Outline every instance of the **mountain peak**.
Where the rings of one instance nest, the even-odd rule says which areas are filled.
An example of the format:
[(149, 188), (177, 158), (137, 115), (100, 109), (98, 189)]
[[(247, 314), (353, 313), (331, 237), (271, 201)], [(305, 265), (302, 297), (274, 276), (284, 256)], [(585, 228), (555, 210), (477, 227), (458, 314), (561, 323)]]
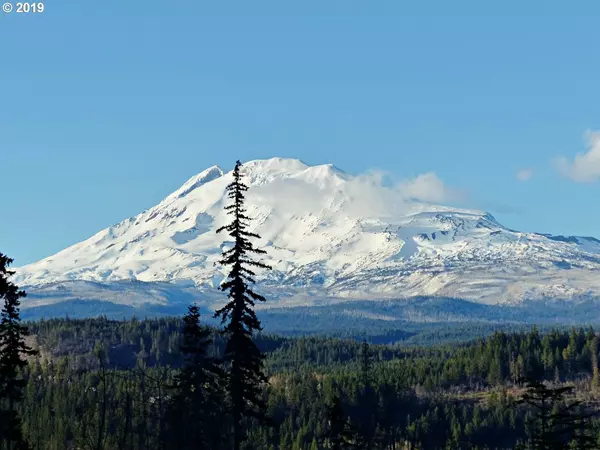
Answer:
[(209, 168), (190, 178), (178, 189), (166, 198), (165, 200), (172, 200), (186, 196), (191, 192), (205, 184), (210, 182), (224, 175), (224, 173), (220, 167), (216, 165), (214, 165)]
[(253, 171), (258, 170), (270, 172), (296, 172), (306, 170), (309, 166), (299, 159), (292, 158), (272, 157), (274, 158), (252, 160), (247, 162), (242, 162), (242, 168), (244, 169)]
[[(305, 292), (315, 288), (322, 295), (376, 297), (423, 295), (442, 295), (498, 302), (557, 292), (561, 295), (581, 294), (594, 287), (591, 271), (600, 271), (600, 244), (590, 240), (559, 238), (519, 232), (503, 227), (489, 213), (407, 201), (395, 190), (348, 174), (329, 164), (310, 166), (297, 159), (273, 158), (246, 162), (242, 167), (245, 181), (251, 187), (248, 198), (248, 215), (254, 219), (252, 225), (262, 238), (257, 245), (266, 249), (265, 262), (275, 269), (269, 273), (257, 273), (257, 280), (276, 289)], [(151, 282), (191, 283), (202, 288), (217, 288), (224, 275), (218, 263), (224, 237), (214, 232), (229, 220), (223, 208), (227, 201), (225, 188), (231, 181), (231, 172), (225, 173), (216, 165), (191, 178), (159, 204), (51, 257), (17, 269), (16, 281), (25, 286), (35, 286), (51, 282), (84, 281), (114, 282), (124, 280)], [(564, 291), (566, 280), (577, 287)]]

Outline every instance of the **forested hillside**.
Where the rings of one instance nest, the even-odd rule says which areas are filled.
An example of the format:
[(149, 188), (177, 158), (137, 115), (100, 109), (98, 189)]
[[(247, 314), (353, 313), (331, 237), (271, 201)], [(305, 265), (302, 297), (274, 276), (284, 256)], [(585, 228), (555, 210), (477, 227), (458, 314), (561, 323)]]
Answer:
[[(525, 378), (545, 380), (557, 385), (573, 385), (577, 388), (565, 398), (567, 403), (577, 398), (583, 402), (578, 408), (596, 410), (598, 374), (594, 369), (596, 337), (591, 329), (556, 330), (543, 334), (534, 329), (525, 333), (497, 333), (487, 338), (459, 346), (405, 347), (398, 345), (372, 345), (354, 340), (310, 337), (293, 339), (266, 335), (257, 336), (256, 343), (267, 355), (266, 363), (269, 385), (263, 394), (267, 407), (268, 423), (253, 425), (244, 448), (292, 450), (330, 448), (332, 428), (338, 427), (342, 448), (472, 449), (513, 448), (520, 443), (527, 445), (536, 409), (516, 403), (525, 391)], [(97, 448), (100, 424), (104, 423), (100, 446), (105, 449), (131, 448), (138, 449), (170, 448), (167, 403), (173, 394), (172, 381), (181, 366), (182, 323), (180, 319), (135, 320), (120, 322), (101, 319), (53, 320), (28, 324), (42, 357), (34, 360), (26, 370), (27, 385), (25, 399), (21, 407), (25, 435), (36, 449)], [(213, 330), (212, 356), (219, 356), (223, 349), (223, 338)], [(599, 431), (595, 423), (587, 423), (585, 434), (598, 438)]]

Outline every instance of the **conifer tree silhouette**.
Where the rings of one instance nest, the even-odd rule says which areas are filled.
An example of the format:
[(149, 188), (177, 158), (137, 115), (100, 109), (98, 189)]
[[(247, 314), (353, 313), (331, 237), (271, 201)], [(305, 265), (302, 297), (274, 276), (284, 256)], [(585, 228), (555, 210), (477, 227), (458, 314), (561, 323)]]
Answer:
[(34, 355), (37, 353), (26, 344), (24, 339), (28, 334), (27, 328), (21, 325), (19, 312), (20, 298), (25, 297), (25, 292), (20, 290), (9, 278), (15, 273), (8, 269), (13, 260), (0, 253), (0, 300), (3, 300), (3, 305), (0, 315), (0, 450), (21, 450), (29, 448), (22, 435), (21, 428), (21, 421), (16, 408), (18, 403), (22, 400), (22, 391), (27, 382), (19, 377), (19, 371), (28, 365), (22, 357)]
[(200, 325), (200, 313), (197, 305), (190, 305), (187, 313), (184, 317), (183, 336), (181, 351), (185, 358), (185, 363), (175, 380), (176, 392), (168, 408), (168, 448), (187, 450), (211, 448), (217, 449), (221, 440), (222, 410), (221, 380), (225, 377), (222, 369), (217, 365), (217, 361), (208, 355), (208, 348), (212, 342), (209, 329)]
[(345, 415), (342, 406), (340, 397), (336, 395), (332, 398), (331, 405), (327, 406), (326, 414), (328, 427), (323, 444), (324, 448), (334, 450), (363, 450), (368, 448)]
[(261, 325), (254, 311), (255, 301), (264, 302), (265, 298), (252, 290), (249, 285), (255, 282), (252, 267), (271, 269), (267, 264), (251, 259), (251, 254), (264, 254), (266, 251), (255, 248), (249, 239), (261, 237), (249, 231), (250, 218), (246, 214), (244, 193), (249, 189), (242, 181), (241, 162), (237, 161), (233, 173), (233, 181), (227, 187), (228, 198), (234, 202), (224, 208), (232, 219), (230, 223), (218, 229), (217, 234), (225, 230), (233, 240), (233, 247), (225, 250), (219, 263), (230, 268), (227, 279), (221, 286), (221, 290), (228, 291), (228, 303), (215, 313), (215, 317), (220, 317), (225, 325), (223, 332), (227, 337), (224, 358), (229, 365), (227, 388), (231, 405), (231, 414), (233, 422), (233, 449), (239, 450), (244, 434), (244, 418), (249, 417), (263, 419), (266, 406), (261, 398), (261, 386), (268, 381), (263, 371), (264, 357), (252, 339), (253, 333), (262, 329)]
[(590, 347), (591, 358), (592, 368), (592, 390), (598, 391), (600, 387), (600, 373), (598, 364), (599, 341), (598, 336), (594, 335)]
[(332, 400), (332, 404), (327, 407), (327, 414), (328, 430), (325, 445), (332, 450), (343, 450), (344, 438), (343, 436), (346, 428), (346, 421), (344, 417), (339, 397), (336, 395)]
[(377, 410), (377, 404), (374, 390), (371, 383), (372, 373), (372, 354), (368, 341), (364, 341), (361, 346), (361, 353), (360, 357), (362, 389), (358, 397), (360, 407), (358, 435), (360, 442), (360, 448), (367, 450), (371, 450), (376, 444), (376, 426), (377, 420), (376, 416)]
[(573, 391), (573, 386), (549, 387), (543, 382), (531, 379), (527, 384), (526, 390), (518, 404), (526, 404), (533, 408), (535, 413), (530, 441), (530, 448), (534, 450), (565, 450), (570, 448), (569, 442), (579, 449), (594, 448), (594, 441), (588, 434), (586, 428), (589, 419), (596, 414), (584, 411), (581, 407), (581, 401), (566, 401), (565, 397)]

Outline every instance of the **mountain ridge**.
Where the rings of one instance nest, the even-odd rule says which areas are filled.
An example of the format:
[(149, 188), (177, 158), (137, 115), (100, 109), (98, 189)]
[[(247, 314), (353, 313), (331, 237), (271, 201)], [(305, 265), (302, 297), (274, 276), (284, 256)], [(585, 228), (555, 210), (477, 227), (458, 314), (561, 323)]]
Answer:
[[(351, 175), (330, 164), (310, 166), (297, 159), (273, 158), (251, 161), (241, 166), (249, 188), (247, 205), (253, 229), (263, 237), (256, 245), (267, 250), (266, 260), (275, 270), (257, 273), (257, 281), (281, 299), (277, 304), (302, 297), (309, 303), (311, 296), (352, 299), (372, 299), (410, 297), (425, 295), (455, 297), (483, 303), (517, 303), (531, 299), (596, 297), (600, 287), (600, 239), (519, 232), (505, 227), (486, 211), (448, 207), (415, 200), (400, 189), (384, 186), (377, 178)], [(33, 291), (43, 291), (45, 285), (72, 281), (169, 283), (206, 292), (217, 289), (225, 274), (215, 263), (219, 258), (225, 238), (214, 231), (226, 222), (224, 191), (232, 175), (213, 165), (192, 177), (157, 205), (101, 231), (89, 238), (47, 258), (16, 269), (15, 281)]]

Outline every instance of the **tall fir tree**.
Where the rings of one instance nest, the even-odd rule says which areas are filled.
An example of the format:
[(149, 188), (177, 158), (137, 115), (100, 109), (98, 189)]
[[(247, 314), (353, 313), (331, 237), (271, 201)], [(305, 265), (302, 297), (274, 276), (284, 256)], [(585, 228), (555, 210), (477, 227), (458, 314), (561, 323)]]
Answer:
[(263, 420), (266, 406), (261, 397), (261, 386), (268, 381), (263, 371), (264, 356), (253, 341), (253, 333), (262, 329), (254, 310), (255, 302), (264, 302), (265, 298), (253, 291), (249, 286), (255, 282), (253, 268), (271, 269), (268, 265), (252, 259), (250, 254), (263, 254), (267, 252), (254, 247), (250, 239), (260, 239), (259, 235), (248, 231), (251, 219), (246, 214), (244, 193), (249, 189), (242, 181), (241, 162), (237, 161), (233, 173), (233, 182), (227, 186), (228, 197), (233, 203), (224, 208), (232, 219), (230, 223), (218, 229), (217, 234), (225, 230), (233, 240), (233, 247), (224, 251), (219, 264), (231, 268), (227, 278), (221, 286), (221, 290), (228, 291), (228, 303), (215, 313), (215, 317), (220, 317), (225, 325), (223, 332), (227, 337), (224, 358), (229, 365), (227, 388), (231, 405), (231, 414), (233, 422), (233, 449), (239, 450), (244, 434), (244, 421), (248, 416)]
[(365, 443), (361, 438), (360, 434), (356, 432), (349, 420), (345, 414), (342, 406), (340, 396), (334, 395), (331, 402), (326, 411), (327, 429), (323, 441), (324, 448), (334, 450), (355, 450), (368, 448)]
[(590, 350), (592, 370), (592, 383), (591, 381), (592, 390), (597, 393), (600, 387), (600, 376), (598, 364), (598, 351), (599, 353), (598, 336), (594, 335), (590, 344)]
[(207, 448), (216, 449), (220, 448), (223, 421), (222, 412), (222, 404), (223, 398), (221, 389), (224, 376), (222, 369), (218, 365), (216, 359), (208, 355), (208, 349), (212, 342), (209, 329), (200, 325), (200, 313), (197, 305), (190, 305), (184, 318), (183, 335), (181, 351), (185, 358), (184, 366), (175, 378), (175, 386), (176, 392), (170, 403), (167, 415), (168, 436), (166, 440), (169, 448), (185, 450), (203, 449)]
[(343, 450), (345, 441), (344, 438), (344, 434), (346, 430), (346, 422), (340, 400), (339, 396), (335, 395), (332, 400), (331, 404), (327, 408), (327, 424), (328, 426), (324, 444), (326, 448), (334, 450)]
[(368, 342), (364, 341), (361, 346), (361, 369), (362, 389), (359, 395), (358, 401), (360, 406), (359, 411), (359, 419), (358, 436), (360, 439), (360, 447), (366, 450), (371, 450), (375, 444), (377, 420), (376, 416), (377, 410), (377, 402), (374, 390), (371, 383), (372, 374), (371, 373), (371, 363), (372, 353)]
[(364, 341), (361, 346), (361, 375), (363, 387), (364, 392), (368, 391), (370, 388), (371, 354), (370, 348), (368, 342)]
[(527, 383), (526, 390), (518, 404), (523, 403), (533, 407), (535, 414), (531, 423), (530, 448), (534, 450), (566, 450), (572, 440), (577, 439), (573, 442), (588, 442), (587, 434), (578, 435), (578, 430), (583, 422), (592, 416), (578, 413), (580, 401), (567, 402), (565, 397), (573, 391), (573, 386), (549, 387), (543, 382), (532, 380)]
[(0, 297), (3, 301), (3, 306), (0, 315), (0, 450), (18, 450), (27, 449), (28, 445), (22, 435), (21, 428), (21, 420), (17, 411), (17, 406), (23, 396), (22, 390), (26, 387), (26, 380), (20, 378), (20, 372), (27, 364), (25, 357), (37, 354), (25, 342), (25, 338), (28, 334), (28, 329), (21, 324), (20, 313), (20, 298), (25, 297), (25, 292), (19, 289), (9, 278), (15, 273), (8, 269), (13, 260), (0, 253)]

